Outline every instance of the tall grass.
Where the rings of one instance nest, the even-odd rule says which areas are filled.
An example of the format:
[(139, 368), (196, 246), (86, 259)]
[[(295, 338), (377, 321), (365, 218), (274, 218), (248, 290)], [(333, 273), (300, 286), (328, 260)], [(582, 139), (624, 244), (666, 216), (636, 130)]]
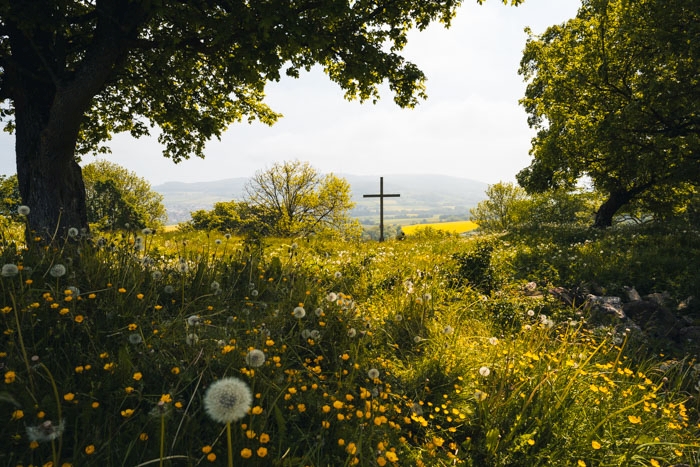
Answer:
[[(325, 238), (252, 242), (210, 234), (146, 234), (134, 232), (44, 248), (5, 239), (2, 262), (19, 266), (15, 275), (8, 266), (2, 279), (0, 361), (4, 382), (0, 398), (0, 465), (144, 466), (149, 465), (223, 465), (231, 450), (234, 465), (338, 466), (349, 465), (487, 465), (502, 466), (699, 464), (697, 386), (700, 368), (692, 356), (640, 356), (629, 332), (620, 327), (593, 327), (587, 323), (584, 309), (565, 305), (546, 293), (538, 297), (522, 292), (525, 281), (537, 280), (543, 290), (547, 280), (588, 280), (550, 258), (543, 267), (544, 248), (555, 251), (557, 239), (482, 237), (468, 239), (427, 233), (399, 242), (365, 243)], [(244, 380), (253, 392), (253, 403), (243, 419), (226, 426), (210, 419), (204, 407), (204, 392), (215, 381), (231, 375)], [(570, 246), (595, 258), (594, 250), (623, 241), (620, 233)], [(698, 277), (670, 268), (658, 284)], [(602, 275), (608, 262), (590, 266)]]

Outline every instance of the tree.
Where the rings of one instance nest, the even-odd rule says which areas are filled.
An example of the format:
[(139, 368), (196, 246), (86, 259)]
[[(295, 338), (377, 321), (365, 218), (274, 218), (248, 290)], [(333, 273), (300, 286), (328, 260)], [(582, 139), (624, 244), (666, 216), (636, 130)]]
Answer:
[(167, 217), (165, 208), (163, 204), (163, 196), (156, 192), (152, 191), (150, 183), (136, 174), (112, 162), (102, 160), (86, 165), (83, 170), (86, 194), (86, 209), (88, 222), (102, 229), (160, 227), (165, 223)]
[(527, 194), (524, 189), (513, 183), (500, 183), (488, 186), (486, 192), (487, 199), (478, 203), (476, 207), (470, 210), (472, 218), (479, 226), (483, 231), (501, 231), (508, 230), (522, 222), (522, 205), (527, 199)]
[(159, 0), (5, 0), (0, 3), (0, 97), (4, 103), (0, 115), (15, 132), (18, 181), (23, 202), (31, 207), (30, 228), (45, 238), (58, 227), (60, 233), (70, 227), (87, 227), (84, 186), (76, 155), (108, 151), (103, 144), (116, 132), (129, 132), (136, 137), (147, 135), (157, 126), (159, 140), (164, 146), (164, 154), (177, 162), (193, 155), (202, 157), (205, 142), (220, 135), (233, 122), (258, 119), (271, 125), (279, 116), (263, 103), (265, 83), (279, 79), (282, 71), (293, 77), (319, 63), (333, 82), (338, 83), (349, 99), (377, 100), (379, 86), (387, 81), (398, 106), (411, 107), (424, 96), (424, 74), (399, 54), (407, 42), (407, 34), (412, 26), (422, 30), (435, 20), (449, 25), (461, 0), (334, 1), (290, 0)]
[(519, 71), (529, 83), (522, 103), (529, 115), (529, 125), (538, 130), (532, 146), (533, 163), (518, 174), (518, 182), (530, 192), (540, 192), (553, 187), (573, 187), (582, 176), (589, 177), (598, 191), (606, 194), (606, 199), (597, 210), (594, 225), (600, 228), (611, 225), (615, 214), (634, 199), (644, 200), (660, 193), (672, 193), (679, 188), (700, 185), (700, 114), (696, 111), (700, 98), (700, 49), (696, 46), (700, 33), (700, 11), (695, 0), (584, 0), (576, 18), (561, 25), (551, 27), (540, 37), (529, 37)]
[(254, 232), (257, 235), (265, 236), (271, 234), (271, 227), (275, 222), (275, 218), (266, 210), (259, 207), (251, 206), (248, 202), (240, 201), (215, 202), (213, 210), (199, 210), (191, 213), (191, 220), (189, 223), (194, 229), (201, 230), (215, 230), (225, 232), (234, 232), (240, 234), (249, 234)]
[(272, 220), (273, 233), (283, 236), (301, 235), (319, 231), (326, 228), (341, 229), (349, 222), (348, 214), (354, 205), (351, 201), (350, 187), (346, 180), (330, 174), (322, 176), (307, 162), (293, 161), (274, 164), (270, 169), (258, 171), (245, 186), (246, 199), (249, 205), (266, 213)]

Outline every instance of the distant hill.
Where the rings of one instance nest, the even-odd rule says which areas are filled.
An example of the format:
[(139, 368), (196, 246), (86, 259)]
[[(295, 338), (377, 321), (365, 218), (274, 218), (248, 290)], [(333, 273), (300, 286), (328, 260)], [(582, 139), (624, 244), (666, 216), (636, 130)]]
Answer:
[[(466, 218), (470, 209), (485, 198), (486, 183), (469, 179), (440, 175), (390, 175), (384, 176), (384, 194), (397, 193), (401, 196), (397, 198), (386, 198), (384, 202), (385, 222), (400, 218), (429, 218), (438, 216)], [(189, 221), (191, 212), (201, 209), (212, 209), (214, 203), (221, 201), (239, 200), (243, 198), (243, 188), (249, 178), (240, 177), (208, 182), (168, 182), (151, 188), (163, 196), (170, 224)], [(379, 200), (375, 198), (363, 198), (363, 194), (379, 194), (379, 176), (363, 176), (343, 174), (335, 174), (348, 180), (356, 206), (351, 215), (359, 218), (363, 222), (372, 223), (374, 218), (378, 222), (379, 208)]]

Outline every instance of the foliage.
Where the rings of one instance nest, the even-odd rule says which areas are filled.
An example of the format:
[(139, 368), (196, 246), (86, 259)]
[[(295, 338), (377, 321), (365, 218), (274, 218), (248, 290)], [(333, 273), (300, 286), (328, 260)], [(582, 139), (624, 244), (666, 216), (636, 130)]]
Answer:
[(483, 231), (490, 232), (505, 231), (525, 221), (523, 217), (523, 205), (527, 197), (525, 190), (514, 183), (508, 183), (501, 182), (488, 186), (486, 193), (487, 199), (478, 203), (478, 205), (470, 211), (473, 221), (476, 222)]
[(150, 183), (136, 174), (114, 163), (105, 160), (101, 160), (86, 165), (83, 169), (83, 175), (85, 186), (88, 222), (93, 226), (103, 230), (123, 229), (131, 227), (137, 229), (162, 227), (166, 219), (166, 211), (163, 203), (163, 196), (151, 189)]
[(7, 176), (3, 175), (0, 175), (0, 216), (9, 217), (16, 217), (17, 213), (17, 209), (21, 204), (21, 198), (19, 192), (18, 184), (16, 175)]
[(274, 234), (282, 236), (306, 235), (326, 229), (343, 230), (350, 224), (349, 212), (354, 205), (351, 200), (350, 186), (346, 180), (330, 174), (322, 176), (309, 163), (296, 160), (274, 164), (270, 169), (257, 171), (245, 187), (247, 205), (265, 215), (265, 224), (270, 226)]
[(617, 0), (585, 0), (575, 18), (561, 25), (553, 26), (540, 36), (528, 39), (520, 70), (529, 84), (522, 102), (529, 115), (529, 124), (539, 131), (533, 141), (533, 163), (517, 175), (519, 183), (530, 191), (535, 192), (558, 186), (572, 187), (581, 176), (590, 177), (596, 189), (608, 197), (598, 208), (595, 226), (610, 226), (617, 211), (633, 200), (651, 201), (663, 195), (662, 203), (649, 203), (659, 209), (661, 214), (669, 212), (675, 201), (680, 209), (687, 205), (689, 197), (673, 198), (673, 191), (686, 191), (700, 183), (700, 133), (696, 105), (699, 99), (700, 51), (694, 44), (700, 32), (700, 20), (696, 0), (649, 0), (639, 1)]
[[(0, 359), (3, 382), (0, 464), (7, 465), (131, 465), (220, 463), (227, 456), (226, 427), (207, 418), (204, 391), (217, 379), (236, 375), (252, 388), (253, 405), (242, 420), (232, 423), (232, 452), (236, 465), (487, 465), (494, 466), (699, 464), (698, 399), (688, 396), (700, 379), (700, 366), (690, 357), (642, 353), (624, 329), (587, 327), (585, 309), (564, 304), (550, 295), (532, 296), (521, 291), (527, 272), (510, 261), (527, 245), (537, 252), (548, 236), (552, 245), (584, 240), (590, 231), (549, 229), (540, 236), (515, 235), (465, 238), (445, 234), (380, 243), (310, 238), (297, 242), (277, 238), (248, 244), (228, 235), (217, 238), (199, 231), (148, 235), (121, 234), (83, 241), (78, 251), (68, 244), (2, 245), (3, 279), (0, 283)], [(623, 246), (647, 246), (667, 234), (640, 230), (620, 246), (618, 232), (596, 232), (594, 240), (570, 248), (609, 248), (603, 259)], [(460, 254), (484, 260), (474, 265), (499, 277), (489, 293), (453, 278), (470, 273)], [(699, 234), (695, 232), (662, 241), (664, 258), (684, 251), (686, 261), (697, 265)], [(615, 263), (620, 273), (630, 270), (635, 257)], [(659, 269), (652, 290), (668, 284)], [(250, 357), (253, 350), (264, 355), (264, 361)]]

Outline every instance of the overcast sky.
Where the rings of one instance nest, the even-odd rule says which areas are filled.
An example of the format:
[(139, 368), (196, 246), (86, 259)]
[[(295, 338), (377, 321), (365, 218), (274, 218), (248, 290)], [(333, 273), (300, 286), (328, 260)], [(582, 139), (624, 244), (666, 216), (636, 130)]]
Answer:
[[(519, 7), (504, 6), (501, 0), (488, 0), (481, 7), (473, 0), (465, 0), (451, 28), (447, 30), (436, 24), (425, 31), (412, 33), (403, 55), (418, 65), (427, 75), (428, 99), (414, 109), (402, 109), (395, 105), (388, 89), (376, 105), (345, 101), (339, 88), (316, 69), (298, 79), (285, 79), (267, 86), (267, 104), (285, 116), (271, 128), (258, 123), (233, 125), (219, 141), (212, 141), (206, 147), (204, 160), (195, 158), (175, 164), (161, 155), (162, 150), (155, 138), (136, 140), (120, 134), (110, 144), (113, 153), (109, 158), (156, 185), (169, 181), (208, 181), (234, 177), (246, 177), (279, 161), (297, 159), (309, 162), (322, 173), (367, 175), (414, 174), (444, 174), (492, 183), (514, 180), (515, 173), (530, 164), (529, 149), (533, 131), (528, 128), (525, 113), (517, 102), (524, 95), (525, 84), (517, 71), (526, 39), (524, 29), (527, 25), (537, 34), (576, 15), (580, 0), (527, 0)], [(16, 173), (13, 137), (4, 133), (0, 137), (0, 174)], [(84, 162), (95, 160), (89, 155)]]

